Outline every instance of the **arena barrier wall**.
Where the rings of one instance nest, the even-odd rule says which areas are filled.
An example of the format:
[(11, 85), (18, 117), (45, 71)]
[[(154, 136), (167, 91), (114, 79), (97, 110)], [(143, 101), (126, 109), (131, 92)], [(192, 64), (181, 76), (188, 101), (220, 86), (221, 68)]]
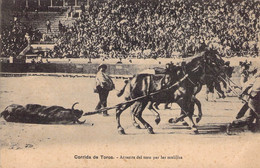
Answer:
[[(95, 64), (91, 63), (87, 64), (63, 63), (43, 63), (39, 64), (25, 63), (11, 63), (13, 64), (5, 63), (0, 63), (0, 71), (1, 69), (0, 76), (3, 77), (11, 77), (34, 76), (43, 76), (66, 77), (81, 77), (94, 78), (97, 72), (97, 68), (99, 64)], [(165, 67), (165, 65), (161, 64), (109, 64), (106, 72), (112, 76), (112, 78), (121, 79), (129, 79), (133, 75), (146, 69), (156, 67)], [(239, 68), (240, 67), (236, 66), (232, 75), (232, 79), (239, 87), (239, 78), (240, 80)]]
[[(90, 74), (96, 74), (97, 72), (97, 68), (99, 64), (91, 64), (93, 63), (85, 64), (65, 63), (61, 64), (57, 63), (43, 63), (39, 64), (25, 63), (11, 63), (13, 64), (5, 63), (1, 63), (1, 72), (8, 73), (69, 73)], [(166, 65), (162, 65), (158, 64), (154, 65), (148, 64), (150, 65), (140, 64), (109, 64), (108, 66), (107, 73), (111, 75), (127, 75), (125, 76), (133, 75), (145, 69), (156, 67), (163, 67)]]

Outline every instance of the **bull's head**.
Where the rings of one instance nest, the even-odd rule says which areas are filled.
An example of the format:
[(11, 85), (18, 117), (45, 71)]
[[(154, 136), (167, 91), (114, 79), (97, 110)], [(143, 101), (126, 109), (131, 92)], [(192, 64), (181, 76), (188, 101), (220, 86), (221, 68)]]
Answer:
[(73, 104), (72, 107), (72, 114), (76, 115), (75, 116), (76, 120), (77, 123), (81, 124), (85, 123), (86, 120), (82, 121), (79, 121), (79, 117), (80, 119), (83, 113), (83, 110), (78, 110), (76, 109), (75, 111), (74, 107), (76, 104), (80, 104), (77, 102)]

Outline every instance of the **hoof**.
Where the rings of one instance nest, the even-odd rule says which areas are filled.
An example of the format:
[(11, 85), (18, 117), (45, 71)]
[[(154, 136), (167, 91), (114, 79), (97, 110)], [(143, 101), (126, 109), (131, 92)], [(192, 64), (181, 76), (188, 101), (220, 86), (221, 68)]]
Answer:
[(173, 120), (175, 119), (172, 118), (168, 120), (168, 123), (173, 123)]
[(119, 129), (118, 127), (118, 132), (120, 135), (124, 135), (125, 133), (124, 129), (121, 127)]
[(134, 127), (138, 129), (141, 129), (140, 125), (136, 123), (133, 123)]
[(125, 131), (123, 130), (118, 130), (118, 133), (121, 135), (125, 135)]
[(160, 123), (161, 119), (160, 118), (156, 118), (155, 121), (156, 124), (158, 125)]
[(149, 128), (147, 129), (149, 134), (154, 134), (153, 128)]
[(197, 130), (192, 131), (195, 133), (193, 134), (199, 134), (199, 131)]
[(196, 119), (196, 123), (199, 123), (201, 119), (201, 117), (197, 117)]
[(182, 125), (185, 126), (189, 126), (189, 124), (188, 123), (184, 121), (183, 123), (182, 121)]
[(190, 130), (192, 130), (194, 134), (199, 134), (199, 132), (197, 128), (196, 127), (192, 127), (192, 129)]
[(174, 123), (175, 125), (178, 121), (176, 119), (172, 118), (171, 119), (170, 118), (168, 122), (170, 123)]

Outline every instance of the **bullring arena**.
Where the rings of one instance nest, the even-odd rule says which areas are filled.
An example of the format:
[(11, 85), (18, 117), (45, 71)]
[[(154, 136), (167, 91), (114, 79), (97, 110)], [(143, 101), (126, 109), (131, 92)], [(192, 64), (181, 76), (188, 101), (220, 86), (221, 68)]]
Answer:
[[(29, 162), (31, 167), (42, 167), (43, 163), (47, 167), (76, 167), (80, 166), (93, 167), (108, 164), (112, 167), (117, 167), (117, 164), (129, 167), (133, 164), (144, 164), (149, 167), (159, 164), (171, 164), (183, 166), (191, 166), (192, 162), (196, 159), (196, 164), (201, 165), (205, 164), (214, 166), (217, 165), (225, 167), (241, 165), (248, 162), (248, 158), (243, 159), (246, 154), (256, 152), (254, 145), (259, 145), (259, 134), (250, 132), (245, 128), (234, 130), (234, 135), (228, 136), (225, 132), (225, 125), (233, 120), (243, 103), (232, 94), (224, 99), (216, 99), (216, 102), (211, 102), (205, 101), (205, 89), (204, 87), (197, 97), (202, 102), (203, 117), (198, 126), (199, 134), (195, 135), (186, 127), (179, 124), (169, 124), (167, 119), (179, 115), (180, 109), (176, 104), (172, 104), (171, 109), (164, 110), (163, 105), (159, 105), (162, 122), (157, 126), (154, 121), (155, 117), (148, 109), (144, 110), (144, 118), (153, 126), (155, 134), (151, 135), (147, 133), (146, 129), (136, 129), (132, 124), (129, 108), (122, 116), (121, 122), (126, 131), (126, 135), (118, 135), (116, 127), (115, 110), (109, 110), (110, 116), (104, 117), (99, 114), (87, 116), (83, 116), (81, 120), (86, 119), (86, 123), (82, 125), (73, 124), (65, 125), (54, 125), (10, 123), (1, 118), (1, 163), (3, 167), (11, 167), (18, 164), (25, 168)], [(28, 74), (15, 77), (5, 77), (1, 76), (1, 110), (12, 103), (25, 105), (27, 102), (45, 105), (60, 105), (68, 108), (75, 102), (79, 102), (76, 108), (81, 109), (85, 112), (93, 111), (98, 101), (98, 95), (92, 91), (95, 83), (94, 78), (86, 77), (79, 74), (66, 74), (59, 74)], [(184, 159), (167, 159), (166, 161), (149, 159), (145, 160), (123, 159), (100, 159), (101, 155), (117, 157), (124, 156), (135, 156), (140, 155), (150, 157), (162, 156), (182, 157)], [(123, 99), (116, 96), (118, 90), (114, 90), (109, 94), (108, 103), (109, 107), (124, 101)], [(99, 156), (99, 160), (74, 159), (75, 155), (81, 156), (90, 155), (95, 155)], [(122, 89), (124, 79), (119, 79), (113, 78), (117, 89)], [(204, 162), (201, 158), (214, 158), (214, 162), (208, 161)], [(240, 77), (233, 77), (232, 80), (237, 83)], [(20, 161), (20, 157), (27, 158)], [(233, 157), (234, 153), (239, 159)], [(13, 159), (11, 163), (9, 159)], [(217, 156), (215, 151), (218, 151)]]
[[(74, 114), (74, 108), (83, 111), (83, 115), (78, 120), (87, 122), (80, 124), (74, 119), (68, 123), (36, 124), (17, 122), (7, 122), (3, 115), (0, 119), (0, 168), (58, 168), (62, 167), (75, 168), (81, 167), (86, 168), (98, 167), (110, 168), (135, 167), (148, 168), (152, 167), (209, 168), (253, 168), (260, 167), (259, 157), (260, 137), (259, 131), (251, 131), (248, 126), (231, 129), (231, 133), (227, 133), (227, 125), (235, 119), (244, 102), (238, 98), (241, 93), (241, 62), (248, 64), (251, 68), (246, 72), (260, 68), (259, 53), (260, 44), (259, 39), (259, 0), (214, 0), (210, 1), (198, 0), (188, 1), (182, 0), (60, 0), (3, 0), (1, 4), (0, 69), (0, 111), (4, 111), (10, 105), (15, 104), (24, 106), (28, 104), (38, 104), (44, 106), (59, 106)], [(126, 100), (122, 97), (117, 97), (118, 92), (123, 88), (125, 81), (131, 78), (136, 74), (155, 67), (165, 68), (163, 74), (166, 78), (166, 64), (177, 65), (184, 73), (187, 69), (185, 60), (197, 54), (210, 51), (194, 70), (211, 65), (216, 67), (228, 62), (234, 68), (229, 86), (232, 91), (225, 94), (226, 98), (218, 98), (216, 89), (214, 94), (215, 100), (206, 100), (206, 86), (195, 96), (201, 102), (203, 115), (201, 120), (197, 125), (198, 133), (180, 122), (175, 124), (169, 123), (169, 119), (180, 116), (181, 107), (174, 103), (170, 104), (170, 109), (165, 109), (163, 104), (158, 105), (161, 121), (158, 125), (154, 122), (156, 117), (147, 107), (143, 113), (143, 117), (153, 128), (154, 134), (149, 134), (146, 128), (140, 123), (141, 129), (137, 129), (132, 122), (131, 107), (121, 114), (121, 122), (126, 135), (119, 134), (115, 107)], [(100, 64), (107, 64), (107, 72), (112, 78), (116, 88), (110, 92), (108, 98), (109, 116), (104, 116), (95, 108), (99, 100), (98, 94), (94, 92), (97, 69)], [(198, 115), (198, 109), (195, 105), (194, 120)]]

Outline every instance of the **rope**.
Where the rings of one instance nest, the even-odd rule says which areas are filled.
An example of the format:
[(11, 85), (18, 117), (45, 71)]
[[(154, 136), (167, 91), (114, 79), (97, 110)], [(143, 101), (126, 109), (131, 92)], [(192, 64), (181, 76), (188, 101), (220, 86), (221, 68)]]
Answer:
[[(239, 93), (238, 93), (232, 88), (230, 84), (228, 84), (228, 82), (221, 76), (219, 76), (221, 79), (225, 81), (227, 85), (235, 95), (239, 97)], [(230, 81), (232, 80), (230, 79), (229, 79)], [(227, 78), (228, 78), (228, 77), (227, 76)]]
[[(239, 97), (239, 95), (228, 83), (226, 79), (225, 79), (220, 75), (217, 76), (219, 77), (224, 81), (225, 81), (227, 85), (235, 95)], [(232, 83), (238, 87), (231, 79), (230, 80), (226, 73), (222, 70), (220, 71), (225, 74), (226, 78), (228, 78)], [(215, 71), (211, 68), (209, 68), (211, 67), (207, 65), (209, 70), (214, 73), (218, 73)]]
[(172, 85), (168, 87), (157, 91), (150, 94), (141, 96), (134, 99), (128, 100), (130, 101), (125, 101), (116, 105), (115, 105), (111, 107), (107, 107), (97, 110), (91, 112), (87, 112), (83, 114), (83, 116), (97, 114), (102, 112), (105, 111), (109, 110), (114, 109), (122, 105), (134, 102), (148, 97), (148, 96), (152, 96), (160, 93), (164, 91), (166, 91), (178, 85), (188, 77), (188, 74), (187, 74), (177, 82)]
[[(227, 85), (236, 96), (243, 101), (247, 103), (248, 103), (248, 100), (242, 99), (244, 98), (240, 97), (240, 94), (235, 91), (227, 82), (222, 76), (218, 76), (227, 83)], [(252, 110), (256, 115), (258, 119), (260, 118), (259, 114), (253, 110)], [(233, 84), (235, 84), (225, 73), (224, 71), (224, 73), (229, 80), (233, 82)], [(213, 70), (209, 68), (212, 72)]]
[(235, 86), (233, 87), (239, 88), (240, 90), (243, 89), (236, 84), (236, 83), (231, 80), (225, 72), (223, 72), (228, 80), (230, 82)]

